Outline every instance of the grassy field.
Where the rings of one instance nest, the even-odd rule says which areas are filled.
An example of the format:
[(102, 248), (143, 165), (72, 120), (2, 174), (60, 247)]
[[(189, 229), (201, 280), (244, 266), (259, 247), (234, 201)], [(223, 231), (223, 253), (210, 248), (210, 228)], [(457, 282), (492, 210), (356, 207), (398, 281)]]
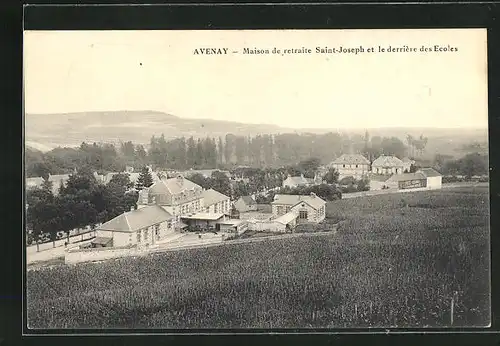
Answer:
[(489, 322), (489, 237), (488, 188), (479, 190), (430, 191), (343, 200), (329, 203), (326, 216), (342, 222), (337, 233), (315, 237), (286, 239), (246, 244), (229, 244), (215, 248), (198, 249), (68, 267), (64, 266), (27, 272), (29, 328), (266, 328), (435, 327), (451, 325), (451, 298), (454, 303), (453, 326), (486, 326)]

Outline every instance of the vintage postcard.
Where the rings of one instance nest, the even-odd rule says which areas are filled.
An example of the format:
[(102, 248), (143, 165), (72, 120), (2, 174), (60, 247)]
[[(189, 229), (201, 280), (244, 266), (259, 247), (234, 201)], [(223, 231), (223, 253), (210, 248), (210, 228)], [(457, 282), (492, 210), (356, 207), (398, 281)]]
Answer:
[(489, 327), (491, 320), (487, 71), (487, 34), (485, 29), (398, 30), (31, 31), (24, 31), (25, 221), (27, 319), (28, 329), (109, 329), (214, 330), (233, 329), (288, 330), (370, 328), (424, 328)]

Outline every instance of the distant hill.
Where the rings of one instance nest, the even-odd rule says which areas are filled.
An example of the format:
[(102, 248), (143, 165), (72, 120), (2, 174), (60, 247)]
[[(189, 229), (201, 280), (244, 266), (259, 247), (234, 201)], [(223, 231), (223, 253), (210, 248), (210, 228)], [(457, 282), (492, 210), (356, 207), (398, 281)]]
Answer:
[[(337, 131), (350, 134), (364, 135), (365, 129), (341, 129), (315, 128), (297, 130), (268, 124), (250, 124), (238, 122), (202, 119), (182, 118), (170, 114), (154, 111), (147, 110), (143, 111), (110, 111), (55, 114), (26, 114), (25, 121), (25, 142), (28, 147), (46, 152), (58, 146), (77, 146), (84, 142), (104, 142), (117, 144), (121, 142), (130, 141), (148, 146), (151, 136), (159, 136), (163, 133), (167, 139), (183, 136), (188, 137), (192, 136), (196, 138), (209, 136), (211, 137), (224, 136), (228, 133), (247, 136), (254, 136), (258, 134), (299, 133), (305, 132), (319, 134)], [(393, 127), (389, 128), (366, 129), (372, 136), (398, 137), (405, 142), (407, 133), (415, 137), (421, 134), (429, 138), (427, 149), (428, 153), (456, 154), (456, 150), (463, 145), (474, 141), (483, 142), (488, 140), (488, 134), (487, 129), (450, 129), (428, 128), (404, 128)]]
[(285, 129), (274, 125), (258, 124), (247, 124), (235, 122), (200, 119), (182, 118), (156, 111), (114, 111), (110, 112), (92, 112), (53, 114), (26, 114), (25, 121), (25, 133), (26, 143), (37, 149), (45, 151), (58, 146), (73, 146), (80, 145), (82, 141), (91, 142), (107, 142), (118, 143), (122, 141), (131, 141), (135, 143), (148, 144), (152, 135), (159, 136), (163, 133), (167, 139), (182, 136), (190, 137), (224, 136), (228, 133), (239, 135), (271, 134), (295, 131), (291, 129)]

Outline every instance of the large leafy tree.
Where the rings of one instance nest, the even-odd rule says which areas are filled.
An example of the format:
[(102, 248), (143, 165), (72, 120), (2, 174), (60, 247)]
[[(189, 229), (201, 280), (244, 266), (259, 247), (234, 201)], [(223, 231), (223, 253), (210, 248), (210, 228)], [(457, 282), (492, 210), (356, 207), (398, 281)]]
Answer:
[(333, 168), (330, 168), (327, 173), (323, 176), (323, 180), (327, 182), (326, 183), (330, 184), (334, 184), (338, 182), (339, 174), (339, 172)]
[(227, 196), (231, 196), (231, 183), (229, 177), (225, 174), (219, 171), (214, 171), (211, 176), (212, 186), (213, 189)]

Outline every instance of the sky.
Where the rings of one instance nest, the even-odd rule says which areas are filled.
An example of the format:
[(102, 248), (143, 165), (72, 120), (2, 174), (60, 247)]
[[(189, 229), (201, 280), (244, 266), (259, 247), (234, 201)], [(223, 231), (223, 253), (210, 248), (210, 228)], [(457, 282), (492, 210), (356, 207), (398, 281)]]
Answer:
[[(124, 110), (152, 110), (165, 112), (180, 117), (225, 120), (249, 123), (264, 123), (295, 128), (322, 128), (433, 127), (449, 128), (462, 127), (487, 127), (487, 72), (486, 29), (442, 29), (438, 30), (318, 30), (178, 31), (28, 31), (24, 33), (24, 75), (25, 113), (57, 113)], [(266, 49), (310, 48), (313, 54), (243, 54), (244, 47)], [(364, 53), (316, 54), (315, 47), (364, 47)], [(192, 54), (198, 48), (228, 48), (228, 55), (212, 55)], [(457, 52), (419, 52), (420, 46), (431, 47), (435, 45), (457, 47)], [(378, 52), (379, 48), (404, 47), (417, 48), (417, 52)], [(373, 53), (366, 51), (371, 47), (375, 48)]]

